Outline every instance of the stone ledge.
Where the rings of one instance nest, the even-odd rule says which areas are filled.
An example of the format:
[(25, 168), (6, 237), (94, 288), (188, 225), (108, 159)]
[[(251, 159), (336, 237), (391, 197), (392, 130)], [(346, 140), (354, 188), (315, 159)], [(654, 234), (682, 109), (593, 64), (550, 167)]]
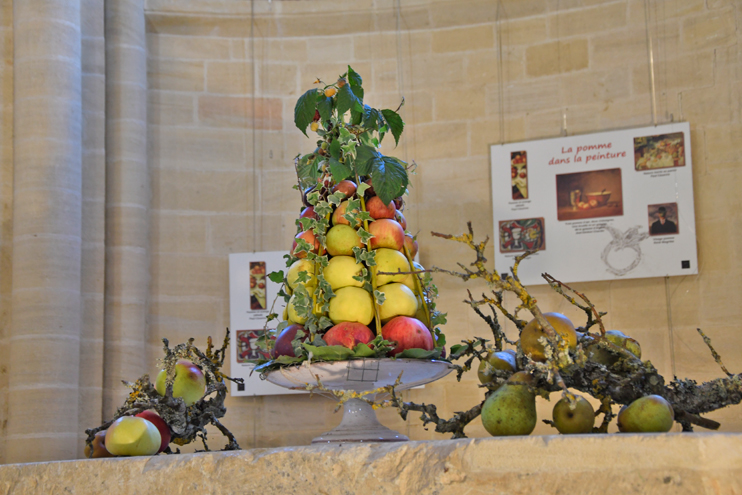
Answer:
[(540, 436), (332, 446), (316, 446), (163, 456), (21, 464), (0, 466), (0, 494), (162, 494), (200, 493), (207, 494), (256, 493), (261, 495), (299, 493), (345, 494), (350, 493), (395, 494), (516, 494), (549, 493), (602, 494), (742, 494), (742, 434), (699, 433), (679, 434), (552, 436)]

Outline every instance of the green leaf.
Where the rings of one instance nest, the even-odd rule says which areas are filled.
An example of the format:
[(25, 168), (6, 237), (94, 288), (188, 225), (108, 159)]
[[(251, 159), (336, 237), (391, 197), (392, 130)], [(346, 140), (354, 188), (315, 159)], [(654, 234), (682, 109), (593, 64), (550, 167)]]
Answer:
[(374, 295), (375, 303), (380, 306), (384, 304), (385, 300), (385, 293), (382, 292), (378, 290), (375, 290), (373, 294)]
[(429, 351), (424, 349), (416, 348), (411, 349), (407, 349), (400, 353), (395, 356), (398, 359), (402, 358), (417, 359), (436, 359), (440, 358), (441, 354), (441, 349), (437, 348)]
[(329, 150), (330, 154), (333, 158), (338, 159), (341, 157), (341, 143), (338, 139), (334, 139), (330, 144), (329, 146)]
[(347, 77), (350, 85), (353, 86), (358, 86), (358, 87), (362, 86), (362, 78), (352, 67), (348, 66), (348, 68)]
[(346, 164), (339, 162), (335, 157), (331, 157), (329, 161), (329, 165), (333, 180), (337, 183), (351, 176), (352, 172), (350, 168)]
[(321, 158), (317, 155), (309, 154), (311, 155), (306, 155), (300, 159), (297, 169), (297, 174), (300, 180), (311, 179), (312, 181), (316, 181), (320, 175), (318, 168), (319, 158)]
[(363, 125), (368, 129), (374, 130), (378, 130), (384, 123), (384, 117), (380, 111), (369, 106), (365, 104), (364, 108), (363, 119)]
[(323, 121), (327, 121), (331, 119), (332, 115), (332, 98), (326, 97), (321, 92), (317, 102), (317, 109), (320, 113), (320, 117)]
[(296, 127), (306, 135), (306, 130), (310, 123), (313, 122), (316, 108), (316, 99), (318, 90), (317, 88), (306, 91), (297, 101), (294, 111), (294, 120)]
[(312, 353), (312, 360), (336, 361), (345, 360), (352, 356), (354, 351), (343, 346), (329, 346), (317, 347), (304, 343), (303, 346), (307, 351)]
[(404, 129), (405, 124), (400, 115), (394, 111), (389, 109), (385, 109), (381, 111), (381, 112), (387, 123), (395, 139), (395, 145), (398, 145), (399, 139)]
[(403, 194), (408, 184), (408, 176), (407, 171), (403, 163), (396, 158), (383, 156), (380, 161), (381, 163), (374, 161), (374, 165), (371, 171), (371, 176), (374, 189), (376, 193), (385, 204), (389, 204), (393, 199)]
[(360, 197), (364, 195), (367, 189), (371, 187), (370, 185), (364, 182), (364, 183), (359, 184), (357, 187), (357, 195)]
[(366, 358), (375, 357), (375, 352), (367, 345), (363, 343), (359, 343), (353, 348), (354, 357), (361, 358)]
[(340, 88), (337, 94), (336, 106), (339, 117), (351, 109), (361, 113), (363, 108), (362, 102), (350, 88), (347, 84)]
[(284, 272), (280, 270), (279, 271), (275, 271), (268, 274), (268, 277), (272, 282), (277, 283), (282, 283), (284, 279)]
[(364, 229), (360, 228), (357, 232), (363, 244), (369, 245), (368, 244), (370, 240), (374, 236)]
[[(382, 155), (370, 146), (362, 145), (356, 149), (356, 172), (360, 175), (367, 175), (371, 173), (374, 167), (383, 166)], [(386, 204), (388, 204), (387, 200)]]

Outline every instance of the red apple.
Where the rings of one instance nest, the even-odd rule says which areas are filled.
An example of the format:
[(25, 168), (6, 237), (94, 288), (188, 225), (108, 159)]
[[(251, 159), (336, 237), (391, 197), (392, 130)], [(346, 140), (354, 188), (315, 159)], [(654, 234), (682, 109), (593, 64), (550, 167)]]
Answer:
[(418, 243), (411, 234), (405, 232), (404, 244), (407, 248), (410, 254), (410, 258), (414, 258), (418, 251)]
[(393, 201), (386, 205), (385, 205), (379, 196), (375, 196), (366, 201), (366, 208), (372, 218), (377, 219), (395, 219), (396, 207)]
[(407, 223), (405, 218), (401, 211), (397, 210), (395, 216), (395, 220), (402, 226), (403, 230), (407, 230)]
[(143, 418), (153, 423), (160, 433), (161, 437), (161, 444), (158, 453), (164, 451), (170, 443), (171, 437), (171, 431), (169, 427), (162, 417), (159, 416), (155, 410), (145, 410), (135, 416)]
[(300, 233), (296, 235), (293, 244), (292, 249), (292, 253), (298, 258), (306, 258), (307, 254), (305, 250), (297, 253), (294, 252), (297, 246), (297, 239), (302, 238), (312, 246), (313, 245), (312, 253), (317, 253), (321, 244), (314, 234), (313, 230), (309, 230)]
[[(350, 223), (344, 216), (346, 212), (349, 201), (345, 200), (335, 209), (331, 217), (332, 225), (350, 225)], [(354, 210), (354, 213), (358, 213), (359, 210)]]
[(341, 345), (346, 347), (352, 349), (359, 343), (367, 344), (374, 339), (375, 336), (368, 326), (354, 322), (343, 322), (334, 326), (327, 331), (323, 337), (328, 346), (335, 345)]
[(397, 221), (389, 219), (379, 219), (370, 223), (368, 231), (374, 236), (370, 240), (369, 245), (370, 249), (387, 248), (401, 251), (404, 244), (404, 231), (402, 227)]
[(382, 335), (385, 340), (396, 342), (397, 345), (390, 351), (390, 355), (394, 356), (407, 349), (419, 348), (426, 350), (433, 350), (435, 346), (432, 335), (425, 325), (419, 320), (411, 317), (403, 316), (397, 316), (392, 319), (382, 327)]
[(309, 207), (303, 209), (300, 215), (300, 218), (312, 218), (316, 220), (319, 220), (319, 216), (314, 212), (314, 208), (313, 206), (309, 206)]
[(341, 181), (332, 188), (332, 192), (342, 191), (347, 199), (349, 197), (356, 193), (357, 188), (356, 184), (352, 181), (346, 179)]
[[(304, 326), (297, 324), (291, 324), (282, 330), (280, 334), (277, 336), (274, 347), (271, 351), (271, 357), (274, 358), (285, 355), (292, 357), (296, 357), (291, 343), (294, 339), (298, 330), (304, 331)], [(306, 332), (303, 338), (302, 336), (302, 341), (306, 339)]]

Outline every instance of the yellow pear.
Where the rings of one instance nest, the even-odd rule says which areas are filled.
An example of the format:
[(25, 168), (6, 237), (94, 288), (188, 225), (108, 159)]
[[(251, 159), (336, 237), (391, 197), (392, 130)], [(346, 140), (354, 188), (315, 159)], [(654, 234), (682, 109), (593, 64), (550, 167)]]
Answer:
[(324, 278), (330, 285), (333, 291), (348, 286), (359, 287), (363, 287), (363, 282), (353, 278), (362, 274), (363, 265), (356, 262), (355, 257), (349, 256), (334, 256), (329, 261), (328, 265), (324, 268), (323, 273)]
[[(520, 341), (522, 350), (525, 355), (530, 355), (533, 360), (542, 362), (546, 360), (544, 346), (538, 341), (542, 337), (547, 337), (546, 333), (534, 317), (523, 329), (520, 336)], [(559, 313), (544, 313), (543, 315), (561, 337), (566, 340), (570, 349), (575, 349), (577, 344), (577, 337), (574, 325), (568, 318)]]
[(385, 302), (379, 306), (380, 318), (383, 323), (397, 316), (403, 316), (414, 317), (418, 309), (418, 303), (417, 298), (413, 292), (406, 286), (400, 283), (389, 283), (376, 289), (385, 295)]
[(367, 325), (374, 319), (374, 306), (372, 297), (370, 293), (362, 288), (356, 287), (345, 287), (335, 291), (335, 297), (330, 300), (329, 307), (329, 317), (332, 322), (336, 324), (344, 322), (355, 322)]
[(371, 268), (376, 278), (377, 287), (385, 285), (394, 282), (402, 282), (408, 277), (412, 274), (384, 275), (377, 272), (411, 272), (410, 264), (405, 256), (399, 251), (386, 248), (380, 248), (375, 251), (375, 259), (376, 265)]
[[(296, 286), (300, 284), (298, 281), (299, 274), (302, 272), (306, 272), (309, 277), (309, 281), (301, 284), (307, 287), (315, 287), (317, 282), (314, 276), (315, 268), (315, 262), (304, 258), (299, 260), (292, 264), (287, 273), (287, 282), (291, 290), (295, 290)], [(310, 293), (313, 290), (308, 289)]]

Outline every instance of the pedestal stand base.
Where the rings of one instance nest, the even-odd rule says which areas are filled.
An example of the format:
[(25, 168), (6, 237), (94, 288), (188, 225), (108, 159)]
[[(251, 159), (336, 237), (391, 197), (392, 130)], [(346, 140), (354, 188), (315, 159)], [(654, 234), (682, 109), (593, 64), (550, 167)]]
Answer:
[(408, 437), (386, 427), (379, 422), (371, 405), (364, 401), (357, 399), (350, 399), (344, 405), (344, 412), (342, 421), (336, 428), (312, 440), (312, 444), (326, 443), (389, 442), (409, 441)]

